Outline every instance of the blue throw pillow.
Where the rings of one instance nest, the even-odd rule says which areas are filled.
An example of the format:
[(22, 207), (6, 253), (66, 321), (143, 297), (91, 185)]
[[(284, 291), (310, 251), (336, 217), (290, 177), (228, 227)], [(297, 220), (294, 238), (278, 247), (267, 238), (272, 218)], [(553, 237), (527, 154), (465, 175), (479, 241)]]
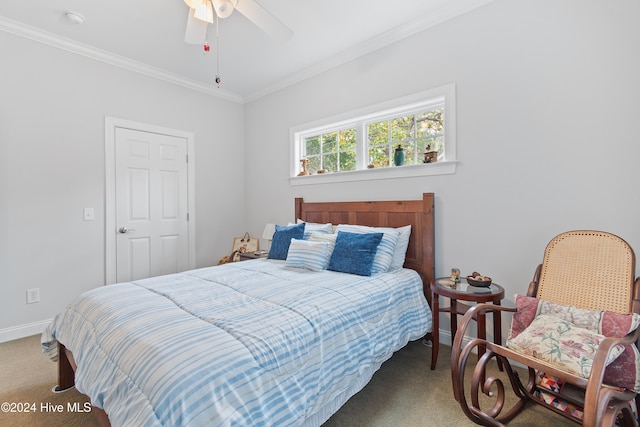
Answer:
[(335, 246), (329, 262), (328, 270), (353, 274), (364, 276), (371, 276), (373, 262), (379, 245), (383, 237), (383, 233), (366, 233), (368, 234), (353, 233), (340, 231), (337, 236)]
[(269, 259), (273, 259), (286, 260), (290, 244), (292, 238), (299, 239), (303, 239), (305, 226), (305, 223), (295, 224), (297, 225), (285, 226), (275, 225), (276, 230), (273, 236), (270, 250), (268, 256)]
[(388, 272), (393, 261), (395, 249), (400, 233), (397, 229), (386, 227), (374, 227), (358, 225), (340, 224), (336, 228), (336, 232), (343, 231), (353, 233), (383, 233), (383, 236), (374, 258), (371, 274), (376, 274), (382, 272)]

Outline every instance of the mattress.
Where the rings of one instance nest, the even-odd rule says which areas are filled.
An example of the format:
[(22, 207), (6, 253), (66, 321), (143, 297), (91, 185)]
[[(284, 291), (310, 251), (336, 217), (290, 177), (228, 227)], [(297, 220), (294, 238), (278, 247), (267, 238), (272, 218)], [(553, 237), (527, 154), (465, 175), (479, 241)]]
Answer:
[(365, 277), (329, 271), (315, 272), (287, 267), (283, 261), (261, 259), (230, 264), (102, 287), (84, 293), (55, 318), (42, 335), (43, 351), (55, 360), (58, 340), (72, 351), (77, 365), (75, 380), (77, 389), (91, 398), (92, 404), (106, 410), (113, 426), (290, 426), (309, 425), (309, 419), (318, 426), (352, 395), (365, 385), (380, 365), (408, 342), (422, 337), (432, 329), (431, 312), (424, 297), (422, 283), (417, 273), (407, 269)]

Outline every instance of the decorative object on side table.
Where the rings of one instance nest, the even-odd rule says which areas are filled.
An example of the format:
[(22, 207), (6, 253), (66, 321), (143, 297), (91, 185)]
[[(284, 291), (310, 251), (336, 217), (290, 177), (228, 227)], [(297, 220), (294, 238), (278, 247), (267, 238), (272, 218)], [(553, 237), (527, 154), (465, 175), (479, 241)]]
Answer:
[(404, 165), (405, 157), (405, 155), (403, 147), (399, 144), (398, 145), (395, 149), (393, 159), (395, 167), (396, 166), (400, 166)]
[(244, 253), (239, 253), (239, 257), (238, 261), (243, 261), (256, 259), (267, 258), (268, 254), (268, 252), (263, 250), (261, 251), (250, 252)]
[(492, 280), (490, 277), (482, 275), (479, 273), (474, 271), (471, 275), (467, 276), (467, 283), (472, 286), (485, 287), (491, 286)]
[(459, 283), (460, 281), (460, 270), (457, 268), (452, 268), (451, 271), (451, 281), (453, 281), (455, 283)]
[(259, 249), (259, 238), (251, 238), (248, 232), (244, 232), (246, 233), (241, 237), (234, 238), (232, 253), (230, 257), (230, 262), (236, 262), (240, 260), (239, 255), (243, 253), (254, 252)]
[(243, 237), (238, 237), (234, 238), (233, 249), (232, 247), (232, 252), (241, 252), (239, 253), (254, 252), (259, 249), (259, 238), (252, 238), (248, 232), (245, 232)]

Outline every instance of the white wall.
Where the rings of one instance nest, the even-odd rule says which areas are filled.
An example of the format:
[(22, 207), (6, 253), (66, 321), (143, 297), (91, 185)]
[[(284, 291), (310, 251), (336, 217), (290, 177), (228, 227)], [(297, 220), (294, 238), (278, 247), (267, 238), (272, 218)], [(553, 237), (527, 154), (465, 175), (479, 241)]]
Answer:
[[(547, 241), (563, 230), (582, 228), (603, 229), (619, 234), (640, 252), (640, 195), (636, 169), (640, 155), (636, 125), (640, 112), (640, 58), (636, 55), (640, 32), (635, 22), (640, 6), (635, 0), (618, 0), (613, 4), (596, 0), (496, 1), (462, 16), (245, 106), (225, 101), (1, 32), (0, 103), (0, 337), (11, 335), (16, 329), (51, 318), (80, 292), (104, 284), (104, 115), (195, 132), (196, 140), (197, 266), (211, 265), (228, 252), (232, 237), (245, 229), (259, 236), (266, 222), (284, 223), (293, 219), (293, 197), (301, 196), (310, 201), (340, 200), (416, 199), (424, 192), (436, 192), (436, 272), (445, 276), (451, 267), (488, 274), (507, 288), (507, 304), (516, 292), (524, 292)], [(457, 84), (458, 154), (460, 162), (456, 175), (293, 187), (288, 184), (290, 127), (452, 82)], [(43, 302), (26, 305), (25, 289), (39, 286)], [(96, 222), (82, 221), (82, 207), (96, 208)]]
[[(108, 116), (193, 132), (195, 136), (197, 267), (212, 265), (229, 251), (233, 236), (244, 229), (243, 163), (243, 105), (226, 101), (9, 34), (0, 31), (0, 45), (3, 57), (0, 69), (0, 328), (0, 338), (10, 338), (27, 330), (24, 325), (36, 324), (52, 317), (81, 292), (105, 284), (105, 185), (104, 118)], [(30, 288), (40, 288), (41, 303), (27, 305), (25, 291)], [(95, 207), (96, 221), (83, 221), (83, 207)]]
[[(548, 241), (560, 232), (572, 229), (601, 229), (621, 235), (640, 253), (640, 195), (638, 179), (640, 96), (640, 28), (636, 22), (640, 12), (640, 4), (633, 0), (605, 1), (499, 0), (412, 37), (247, 105), (245, 116), (247, 186), (246, 190), (247, 224), (252, 233), (260, 233), (266, 222), (284, 223), (294, 218), (293, 198), (301, 196), (310, 201), (343, 200), (417, 199), (424, 192), (436, 193), (436, 274), (447, 275), (452, 267), (459, 267), (465, 275), (474, 270), (490, 275), (507, 289), (505, 304), (513, 303), (513, 294), (525, 292)], [(457, 84), (457, 151), (460, 162), (456, 175), (292, 187), (288, 184), (290, 127), (452, 82)], [(444, 316), (440, 324), (447, 328)]]

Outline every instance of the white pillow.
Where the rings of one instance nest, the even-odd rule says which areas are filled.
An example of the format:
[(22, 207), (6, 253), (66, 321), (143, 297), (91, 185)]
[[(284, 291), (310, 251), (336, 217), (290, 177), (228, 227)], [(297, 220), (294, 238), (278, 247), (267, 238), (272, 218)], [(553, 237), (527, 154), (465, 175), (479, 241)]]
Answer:
[[(327, 224), (306, 222), (298, 218), (297, 224), (305, 222), (305, 226), (304, 239), (308, 239), (312, 232), (327, 233), (334, 233), (334, 228), (332, 223), (325, 223)], [(294, 225), (290, 223), (289, 225)]]
[(301, 268), (314, 271), (320, 271), (326, 268), (329, 261), (330, 254), (329, 249), (329, 243), (296, 239), (294, 237), (291, 241), (285, 263), (288, 267)]
[(395, 229), (399, 231), (399, 237), (396, 245), (391, 264), (389, 271), (397, 270), (403, 268), (405, 260), (410, 236), (411, 232), (411, 225), (400, 227)]
[(327, 268), (336, 243), (337, 234), (332, 234), (334, 233), (329, 234), (317, 232), (312, 232), (309, 237), (307, 241), (319, 242), (323, 242), (328, 244), (329, 253), (326, 264), (324, 268)]
[(389, 271), (391, 266), (396, 246), (399, 238), (400, 233), (396, 228), (376, 227), (365, 226), (357, 225), (341, 224), (336, 227), (336, 234), (340, 231), (363, 234), (368, 233), (383, 233), (383, 237), (377, 249), (373, 262), (371, 274), (375, 274)]

